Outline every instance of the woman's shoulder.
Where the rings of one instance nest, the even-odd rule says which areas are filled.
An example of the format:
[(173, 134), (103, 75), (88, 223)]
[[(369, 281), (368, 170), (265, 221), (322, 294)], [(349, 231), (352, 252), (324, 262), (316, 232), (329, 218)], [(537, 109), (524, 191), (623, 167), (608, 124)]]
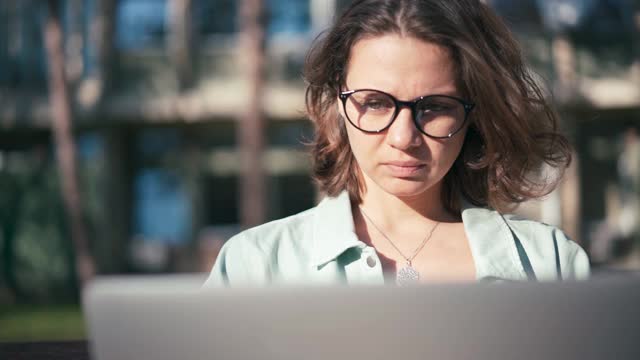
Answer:
[(346, 192), (334, 197), (326, 197), (315, 207), (297, 214), (248, 229), (229, 239), (221, 249), (205, 286), (214, 285), (243, 284), (267, 284), (279, 281), (293, 281), (308, 275), (314, 264), (319, 265), (329, 255), (333, 256), (347, 248), (355, 245), (349, 196)]
[(226, 244), (230, 246), (242, 246), (242, 245), (254, 247), (265, 250), (273, 247), (277, 242), (292, 238), (301, 238), (309, 229), (312, 224), (314, 214), (316, 211), (316, 207), (314, 207), (293, 215), (265, 223), (245, 230), (228, 240)]
[(563, 255), (574, 260), (578, 257), (582, 257), (586, 260), (586, 253), (578, 243), (573, 240), (563, 231), (559, 227), (538, 221), (528, 219), (515, 215), (510, 214), (503, 216), (504, 220), (527, 249), (536, 254), (543, 254)]
[[(498, 264), (512, 262), (517, 265), (512, 267), (519, 271), (523, 276), (540, 280), (579, 279), (589, 278), (589, 260), (584, 249), (556, 226), (510, 214), (502, 214), (494, 210), (479, 208), (472, 208), (466, 216), (469, 221), (470, 234), (480, 245), (475, 246), (480, 252), (491, 255), (500, 254), (501, 258), (493, 256), (491, 261)], [(492, 249), (488, 250), (489, 245)]]
[(237, 284), (271, 284), (275, 266), (296, 258), (300, 259), (305, 257), (311, 245), (310, 233), (316, 208), (312, 208), (299, 213), (247, 229), (228, 239), (222, 247), (217, 257), (209, 277), (204, 286), (224, 286), (230, 283)]

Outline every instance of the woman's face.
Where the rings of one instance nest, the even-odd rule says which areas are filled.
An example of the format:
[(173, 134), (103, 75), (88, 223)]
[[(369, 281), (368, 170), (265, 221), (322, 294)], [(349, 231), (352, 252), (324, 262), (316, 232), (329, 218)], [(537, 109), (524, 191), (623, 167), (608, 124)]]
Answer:
[[(441, 180), (449, 170), (460, 152), (464, 139), (466, 127), (448, 139), (433, 139), (423, 134), (415, 127), (410, 108), (402, 108), (389, 128), (379, 133), (364, 133), (345, 120), (351, 149), (363, 174), (367, 192), (380, 190), (402, 198), (411, 198), (419, 196), (428, 191), (440, 191)], [(455, 85), (454, 65), (447, 49), (415, 38), (391, 34), (384, 36), (365, 38), (355, 43), (351, 50), (346, 79), (346, 88), (341, 90), (374, 89), (384, 91), (399, 100), (412, 100), (421, 96), (438, 94), (460, 97)], [(343, 104), (339, 102), (340, 112), (344, 117)]]

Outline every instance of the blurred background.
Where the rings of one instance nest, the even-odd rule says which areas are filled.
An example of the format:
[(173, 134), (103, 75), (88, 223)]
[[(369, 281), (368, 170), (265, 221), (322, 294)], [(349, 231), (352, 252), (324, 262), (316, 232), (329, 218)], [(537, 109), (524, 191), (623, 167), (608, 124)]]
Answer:
[[(350, 1), (335, 0), (0, 0), (0, 341), (80, 339), (86, 337), (79, 304), (79, 289), (96, 274), (208, 272), (223, 242), (243, 228), (314, 207), (321, 196), (309, 178), (310, 161), (303, 145), (314, 133), (304, 114), (304, 84), (301, 73), (306, 51), (312, 41)], [(640, 271), (640, 0), (489, 0), (485, 1), (504, 17), (522, 44), (533, 71), (552, 95), (562, 119), (562, 128), (575, 146), (574, 161), (559, 188), (546, 198), (524, 204), (516, 212), (561, 227), (588, 251), (595, 270)]]

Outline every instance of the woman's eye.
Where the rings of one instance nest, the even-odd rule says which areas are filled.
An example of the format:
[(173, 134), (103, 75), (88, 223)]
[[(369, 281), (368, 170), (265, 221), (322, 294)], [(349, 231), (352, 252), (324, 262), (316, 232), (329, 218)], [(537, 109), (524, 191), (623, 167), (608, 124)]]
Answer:
[(443, 112), (451, 110), (451, 106), (446, 105), (442, 104), (428, 104), (423, 107), (423, 111), (428, 112)]
[(368, 109), (375, 110), (379, 110), (388, 109), (391, 107), (389, 103), (384, 101), (376, 100), (369, 100), (364, 103), (364, 106)]

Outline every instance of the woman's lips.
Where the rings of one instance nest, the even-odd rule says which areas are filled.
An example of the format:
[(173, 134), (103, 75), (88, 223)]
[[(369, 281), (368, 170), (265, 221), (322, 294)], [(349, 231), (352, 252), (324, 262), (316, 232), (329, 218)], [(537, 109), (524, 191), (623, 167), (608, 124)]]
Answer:
[(393, 176), (398, 177), (409, 177), (414, 176), (418, 174), (426, 169), (426, 165), (418, 163), (406, 163), (392, 162), (390, 163), (385, 163), (384, 165), (390, 172)]

